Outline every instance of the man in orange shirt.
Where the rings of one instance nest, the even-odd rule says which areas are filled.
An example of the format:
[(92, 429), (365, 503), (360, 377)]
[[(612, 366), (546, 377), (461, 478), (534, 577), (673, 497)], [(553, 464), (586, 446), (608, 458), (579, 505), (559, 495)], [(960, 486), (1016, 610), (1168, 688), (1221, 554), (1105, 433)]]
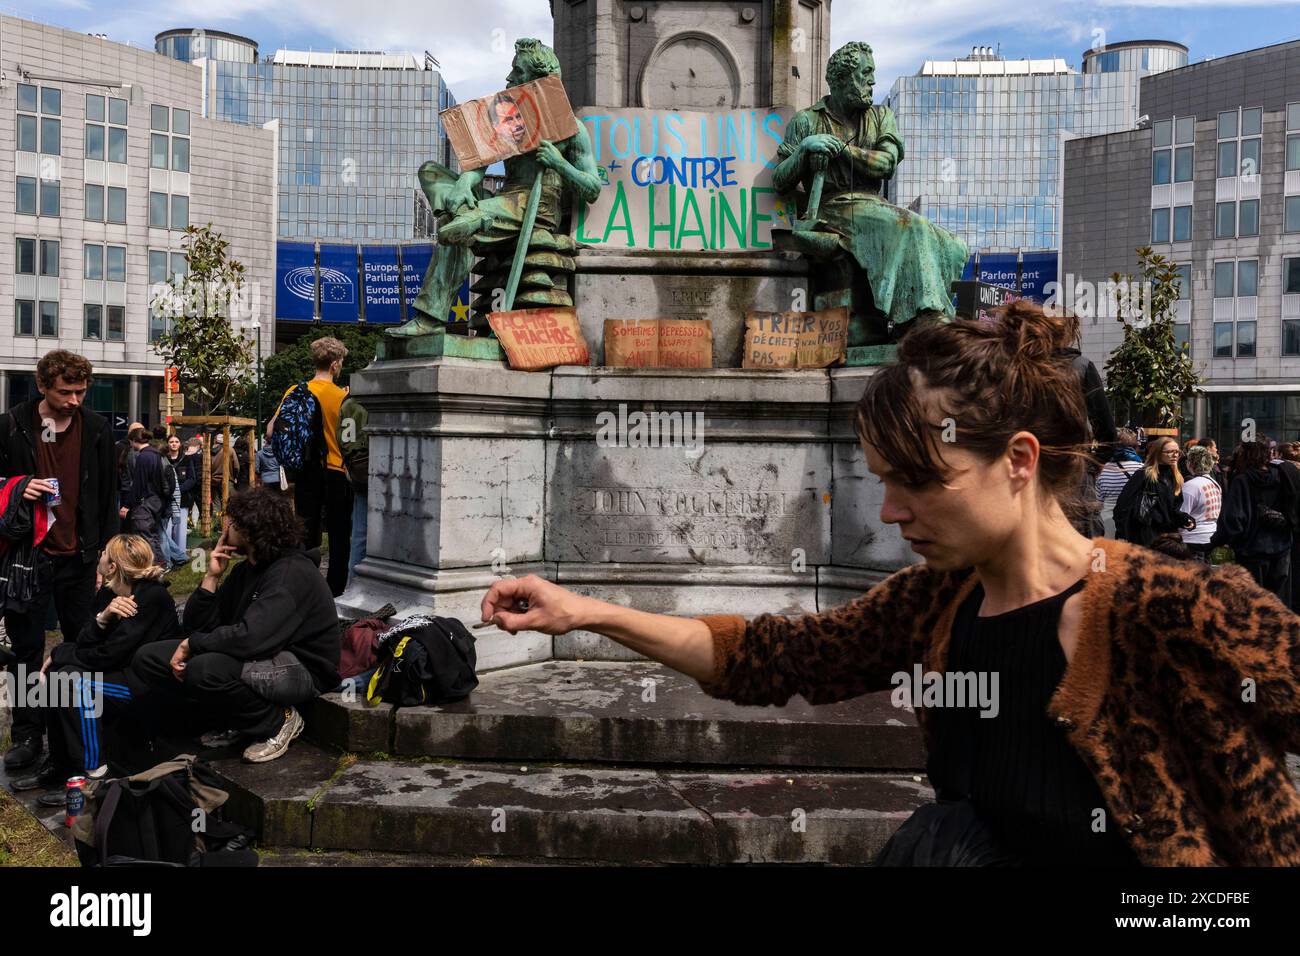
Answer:
[[(353, 493), (339, 443), (339, 411), (348, 390), (335, 384), (348, 351), (341, 341), (331, 336), (312, 341), (310, 348), (316, 372), (307, 385), (321, 406), (324, 445), (326, 452), (323, 466), (298, 473), (294, 482), (295, 511), (305, 524), (305, 546), (309, 549), (320, 547), (322, 527), (329, 536), (329, 555), (327, 579), (331, 592), (336, 597), (342, 593), (347, 583), (352, 519)], [(269, 430), (275, 426), (273, 417)]]

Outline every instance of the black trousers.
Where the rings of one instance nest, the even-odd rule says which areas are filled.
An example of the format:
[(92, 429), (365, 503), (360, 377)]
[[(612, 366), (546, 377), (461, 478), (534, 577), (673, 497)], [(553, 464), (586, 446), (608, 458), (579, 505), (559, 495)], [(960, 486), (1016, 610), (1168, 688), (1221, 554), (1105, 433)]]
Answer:
[[(13, 669), (16, 681), (25, 673), (29, 687), (34, 683), (44, 658), (46, 619), (51, 600), (55, 607), (63, 640), (73, 642), (91, 617), (95, 592), (95, 561), (87, 562), (78, 554), (66, 556), (41, 556), (40, 560), (50, 560), (52, 568), (33, 604), (24, 612), (5, 611), (4, 622), (16, 659)], [(44, 708), (22, 706), (26, 699), (25, 693), (19, 693), (13, 707), (12, 741), (16, 742), (41, 735), (45, 726)]]
[(177, 681), (170, 667), (170, 661), (180, 641), (161, 641), (148, 644), (137, 653), (130, 668), (133, 677), (152, 692), (181, 693), (201, 708), (205, 725), (210, 729), (239, 731), (260, 740), (271, 738), (283, 725), (285, 706), (303, 703), (317, 695), (309, 673), (293, 655), (285, 652), (271, 661), (245, 662), (224, 654), (212, 652), (192, 656), (187, 662), (183, 682)]
[(1285, 606), (1290, 606), (1291, 588), (1290, 580), (1291, 572), (1291, 552), (1288, 550), (1276, 555), (1254, 555), (1238, 554), (1235, 559), (1237, 563), (1247, 569), (1260, 586), (1275, 593)]
[(86, 672), (75, 666), (67, 665), (50, 670), (49, 680), (60, 684), (60, 697), (49, 710), (48, 733), (50, 757), (63, 776), (82, 775), (108, 763), (103, 738), (104, 728), (128, 709), (140, 691), (130, 671), (116, 671), (100, 673)]
[(343, 593), (347, 583), (351, 541), (353, 492), (349, 477), (343, 472), (327, 469), (298, 475), (294, 486), (295, 510), (306, 526), (306, 548), (320, 547), (322, 526), (329, 536), (329, 551), (326, 578), (332, 594), (336, 597)]

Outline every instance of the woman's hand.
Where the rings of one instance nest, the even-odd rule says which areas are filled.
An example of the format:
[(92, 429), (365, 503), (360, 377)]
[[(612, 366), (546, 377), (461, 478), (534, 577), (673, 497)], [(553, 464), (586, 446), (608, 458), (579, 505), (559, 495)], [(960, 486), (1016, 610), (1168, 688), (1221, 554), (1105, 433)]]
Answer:
[(96, 620), (101, 628), (106, 627), (114, 620), (132, 617), (137, 613), (137, 606), (134, 597), (117, 595), (113, 598), (107, 607), (96, 616)]
[(535, 575), (528, 575), (522, 578), (503, 578), (494, 583), (485, 596), (481, 605), (482, 621), (495, 623), (500, 628), (514, 634), (521, 630), (532, 630), (552, 635), (559, 635), (580, 627), (585, 618), (585, 611), (594, 603), (592, 599), (576, 594)]

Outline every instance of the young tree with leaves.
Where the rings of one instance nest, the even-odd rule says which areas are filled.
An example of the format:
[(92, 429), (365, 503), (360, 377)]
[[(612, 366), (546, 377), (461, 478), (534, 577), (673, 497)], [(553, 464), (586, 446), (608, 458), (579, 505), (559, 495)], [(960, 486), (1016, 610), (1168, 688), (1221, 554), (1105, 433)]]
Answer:
[(1173, 262), (1148, 247), (1137, 248), (1140, 276), (1113, 274), (1112, 279), (1117, 320), (1124, 325), (1124, 339), (1106, 361), (1106, 392), (1119, 421), (1156, 427), (1177, 427), (1182, 415), (1182, 401), (1194, 392), (1202, 381), (1186, 348), (1176, 343), (1174, 335), (1174, 310), (1180, 291), (1181, 276)]

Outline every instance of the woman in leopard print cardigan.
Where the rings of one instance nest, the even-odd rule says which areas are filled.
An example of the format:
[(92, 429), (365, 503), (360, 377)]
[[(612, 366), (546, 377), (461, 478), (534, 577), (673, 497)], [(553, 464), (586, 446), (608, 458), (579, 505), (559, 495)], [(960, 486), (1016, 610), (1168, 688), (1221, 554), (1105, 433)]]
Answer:
[[(980, 618), (997, 616), (1078, 590), (1061, 603), (1056, 637), (1064, 654), (1063, 673), (1041, 716), (1061, 729), (1135, 858), (1146, 865), (1300, 865), (1300, 796), (1285, 767), (1285, 751), (1300, 751), (1300, 619), (1242, 569), (1179, 561), (1129, 543), (1082, 537), (1071, 524), (1088, 506), (1077, 498), (1080, 472), (1091, 444), (1082, 394), (1056, 349), (1078, 339), (1077, 320), (1053, 317), (1029, 302), (1006, 306), (992, 322), (961, 321), (918, 328), (901, 341), (897, 362), (871, 377), (856, 413), (866, 466), (885, 486), (881, 522), (896, 525), (924, 562), (897, 571), (855, 602), (804, 617), (722, 615), (687, 618), (650, 614), (577, 595), (534, 576), (497, 581), (482, 601), (482, 617), (509, 631), (595, 631), (697, 679), (709, 693), (744, 704), (783, 704), (795, 693), (818, 705), (891, 688), (898, 672), (944, 671), (958, 610), (978, 585), (983, 593)], [(933, 745), (935, 717), (918, 708), (928, 745)]]

